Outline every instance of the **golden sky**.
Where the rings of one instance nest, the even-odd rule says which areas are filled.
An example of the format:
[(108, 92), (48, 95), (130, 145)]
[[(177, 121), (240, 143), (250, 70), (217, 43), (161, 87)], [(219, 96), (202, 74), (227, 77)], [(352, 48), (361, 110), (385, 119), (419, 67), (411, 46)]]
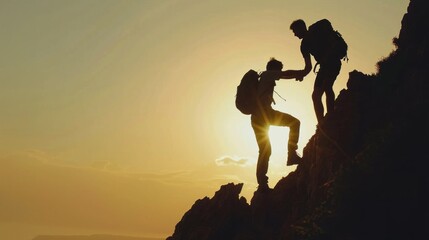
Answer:
[[(164, 0), (68, 0), (8, 1), (0, 0), (0, 164), (0, 239), (30, 239), (38, 234), (77, 234), (110, 233), (140, 236), (166, 236), (172, 233), (175, 225), (196, 199), (212, 195), (219, 185), (228, 182), (245, 182), (243, 194), (249, 199), (256, 188), (255, 161), (258, 153), (249, 118), (235, 109), (234, 100), (236, 88), (242, 76), (248, 69), (263, 70), (270, 57), (275, 57), (284, 63), (284, 69), (301, 69), (304, 63), (299, 51), (299, 41), (288, 28), (292, 21), (301, 18), (310, 24), (321, 18), (328, 18), (349, 44), (349, 62), (345, 63), (333, 89), (337, 94), (346, 87), (348, 72), (357, 69), (368, 74), (376, 72), (376, 62), (393, 51), (392, 38), (399, 34), (401, 20), (409, 1), (389, 0), (333, 0), (323, 1), (285, 0), (267, 1), (245, 0), (228, 1)], [(290, 113), (301, 120), (300, 153), (314, 131), (316, 123), (311, 98), (315, 74), (311, 73), (301, 82), (279, 81), (276, 89), (287, 101), (277, 98), (277, 109)], [(269, 173), (271, 186), (295, 167), (285, 167), (287, 130), (273, 127), (271, 132), (273, 148)]]

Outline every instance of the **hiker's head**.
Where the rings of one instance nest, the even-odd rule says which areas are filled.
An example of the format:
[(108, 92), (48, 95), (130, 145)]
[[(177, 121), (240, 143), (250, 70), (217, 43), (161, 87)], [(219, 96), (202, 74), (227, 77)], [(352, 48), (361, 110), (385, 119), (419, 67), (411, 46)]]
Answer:
[(306, 33), (307, 32), (307, 28), (305, 23), (302, 19), (298, 19), (298, 20), (293, 21), (291, 25), (290, 24), (290, 28), (294, 33), (294, 35), (300, 39), (302, 39)]
[(281, 71), (283, 67), (283, 66), (282, 62), (279, 61), (274, 58), (271, 58), (269, 62), (268, 62), (266, 66), (266, 70), (270, 70)]

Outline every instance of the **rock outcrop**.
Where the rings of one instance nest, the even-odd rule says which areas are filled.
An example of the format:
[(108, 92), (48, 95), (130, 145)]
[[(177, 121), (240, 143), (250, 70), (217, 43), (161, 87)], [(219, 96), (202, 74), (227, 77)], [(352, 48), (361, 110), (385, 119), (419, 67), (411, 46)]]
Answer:
[(223, 186), (217, 191), (212, 199), (206, 197), (196, 201), (190, 210), (185, 214), (180, 222), (176, 226), (176, 231), (174, 237), (168, 239), (235, 239), (236, 236), (240, 234), (244, 234), (249, 230), (245, 229), (251, 226), (250, 221), (251, 219), (250, 208), (244, 197), (239, 198), (239, 194), (244, 184), (239, 184), (235, 185), (231, 183)]
[(429, 22), (427, 16), (429, 10), (424, 0), (411, 0), (407, 12), (403, 18), (399, 37), (392, 40), (397, 49), (378, 63), (378, 73), (374, 75), (367, 75), (355, 70), (349, 73), (347, 90), (342, 90), (336, 100), (335, 111), (329, 114), (305, 147), (303, 153), (303, 161), (295, 171), (279, 181), (271, 192), (263, 194), (256, 192), (249, 205), (239, 194), (242, 185), (230, 184), (222, 187), (212, 199), (206, 198), (197, 201), (177, 225), (174, 233), (168, 240), (217, 239), (363, 239), (427, 239), (429, 235), (429, 198), (428, 149), (429, 99), (426, 95), (429, 88), (429, 73), (428, 46)]

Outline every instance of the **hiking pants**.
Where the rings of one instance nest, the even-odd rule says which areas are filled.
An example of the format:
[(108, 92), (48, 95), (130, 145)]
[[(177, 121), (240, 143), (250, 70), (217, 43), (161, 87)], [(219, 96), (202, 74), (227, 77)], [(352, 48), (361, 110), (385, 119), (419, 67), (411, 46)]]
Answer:
[(320, 63), (320, 68), (317, 74), (314, 85), (314, 88), (319, 88), (325, 91), (332, 89), (334, 83), (336, 79), (340, 72), (341, 66), (341, 60), (333, 60), (326, 63)]
[(268, 169), (268, 163), (271, 153), (271, 146), (269, 136), (269, 129), (270, 125), (277, 126), (286, 126), (290, 128), (289, 134), (288, 145), (288, 151), (295, 151), (297, 148), (297, 144), (299, 139), (300, 121), (296, 118), (288, 114), (277, 111), (270, 108), (264, 110), (257, 114), (253, 114), (251, 117), (251, 122), (255, 135), (259, 149), (259, 153), (256, 173), (258, 184), (267, 184), (269, 178), (266, 176)]

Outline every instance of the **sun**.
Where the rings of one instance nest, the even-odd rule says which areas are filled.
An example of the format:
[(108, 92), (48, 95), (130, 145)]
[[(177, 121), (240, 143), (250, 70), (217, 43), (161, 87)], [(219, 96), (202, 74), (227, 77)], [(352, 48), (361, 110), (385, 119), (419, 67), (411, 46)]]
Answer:
[(289, 132), (289, 127), (270, 126), (269, 135), (271, 146), (272, 153), (270, 159), (273, 163), (278, 161), (279, 159), (284, 160), (286, 159), (287, 155), (288, 144)]

